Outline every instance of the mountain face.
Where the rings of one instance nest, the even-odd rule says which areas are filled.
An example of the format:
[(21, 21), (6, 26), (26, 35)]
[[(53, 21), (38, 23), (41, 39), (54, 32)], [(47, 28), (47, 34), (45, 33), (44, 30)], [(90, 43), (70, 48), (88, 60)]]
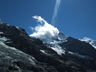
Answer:
[(12, 26), (9, 25), (5, 23), (1, 23), (0, 26), (0, 72), (96, 72), (96, 50), (93, 46), (86, 42), (70, 37), (67, 36), (62, 33), (59, 33), (57, 38), (51, 38), (53, 39), (49, 42), (46, 42), (42, 40), (30, 37), (25, 31), (24, 29), (18, 27)]
[(96, 49), (96, 41), (90, 38), (86, 37), (82, 38), (84, 39), (80, 39), (80, 40), (90, 44), (91, 45)]

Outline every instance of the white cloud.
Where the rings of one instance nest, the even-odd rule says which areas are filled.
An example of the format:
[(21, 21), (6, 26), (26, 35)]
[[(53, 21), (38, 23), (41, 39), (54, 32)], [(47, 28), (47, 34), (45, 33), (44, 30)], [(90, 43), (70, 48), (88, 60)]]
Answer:
[[(37, 20), (40, 24), (33, 28), (32, 26), (32, 30), (36, 31), (29, 36), (33, 37), (38, 38), (42, 40), (43, 42), (44, 43), (51, 44), (47, 47), (52, 49), (56, 52), (58, 52), (56, 53), (60, 55), (65, 54), (65, 50), (63, 49), (61, 48), (63, 47), (60, 47), (59, 43), (63, 42), (56, 39), (59, 39), (59, 34), (60, 34), (58, 29), (50, 24), (40, 16), (33, 16), (33, 18)], [(44, 52), (46, 51), (39, 50), (42, 52), (46, 54), (48, 54)], [(65, 37), (64, 35), (63, 37)], [(61, 36), (60, 37), (61, 39)]]
[(45, 40), (48, 42), (49, 41), (53, 38), (56, 38), (58, 36), (59, 32), (59, 30), (55, 27), (50, 24), (40, 16), (33, 16), (33, 18), (37, 20), (39, 23), (40, 21), (40, 24), (34, 28), (31, 28), (35, 30), (36, 31), (29, 36), (33, 37), (38, 38), (44, 41)]

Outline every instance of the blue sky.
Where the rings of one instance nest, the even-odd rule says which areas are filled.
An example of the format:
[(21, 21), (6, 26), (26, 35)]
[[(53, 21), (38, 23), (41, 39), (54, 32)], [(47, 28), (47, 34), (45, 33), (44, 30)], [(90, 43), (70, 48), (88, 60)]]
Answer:
[[(61, 0), (61, 2), (57, 17), (56, 18), (55, 26), (62, 32), (70, 36), (77, 38), (81, 38), (86, 36), (92, 38), (96, 40), (96, 31), (95, 33), (96, 29), (96, 0)], [(51, 23), (51, 21), (53, 13), (56, 0), (0, 0), (0, 17), (2, 20), (3, 21), (11, 25), (14, 25), (24, 28), (28, 34), (32, 33), (31, 28), (30, 30), (30, 26), (36, 26), (34, 19), (32, 19), (32, 16), (37, 15), (41, 16), (50, 23)]]

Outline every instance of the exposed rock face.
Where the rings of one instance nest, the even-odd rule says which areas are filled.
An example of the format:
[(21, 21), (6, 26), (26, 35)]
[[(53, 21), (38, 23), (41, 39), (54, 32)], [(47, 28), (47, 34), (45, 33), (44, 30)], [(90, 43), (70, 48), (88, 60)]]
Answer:
[(61, 55), (60, 55), (54, 50), (42, 42), (41, 40), (29, 37), (27, 33), (26, 33), (24, 29), (17, 27), (8, 25), (4, 23), (2, 24), (0, 24), (0, 72), (96, 72), (96, 68), (95, 70), (96, 64), (96, 49), (95, 49), (89, 44), (73, 38), (69, 37), (65, 40), (68, 40), (63, 42), (63, 41), (58, 45), (62, 46), (60, 47), (65, 50), (65, 53)]

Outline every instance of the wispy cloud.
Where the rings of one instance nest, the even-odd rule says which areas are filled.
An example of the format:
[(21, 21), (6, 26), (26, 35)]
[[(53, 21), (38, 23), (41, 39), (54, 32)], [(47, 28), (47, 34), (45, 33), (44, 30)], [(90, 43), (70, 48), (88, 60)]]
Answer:
[(55, 19), (57, 15), (58, 11), (61, 1), (62, 0), (56, 0), (56, 2), (53, 14), (52, 19), (51, 25), (52, 23), (54, 26), (55, 22)]

